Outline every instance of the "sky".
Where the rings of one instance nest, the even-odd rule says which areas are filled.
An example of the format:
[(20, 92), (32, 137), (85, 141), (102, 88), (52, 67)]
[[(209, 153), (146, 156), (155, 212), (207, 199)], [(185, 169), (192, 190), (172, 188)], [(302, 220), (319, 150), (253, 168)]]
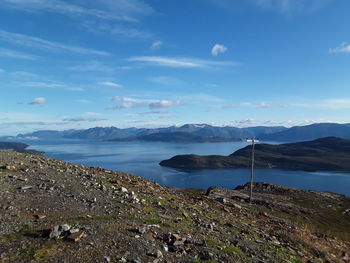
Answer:
[(129, 0), (0, 0), (0, 135), (11, 135), (39, 130), (53, 129), (58, 130), (113, 126), (121, 128), (132, 127), (159, 127), (192, 123), (203, 123), (244, 127), (250, 126), (303, 125), (318, 122), (350, 123), (350, 11), (350, 1), (346, 0)]

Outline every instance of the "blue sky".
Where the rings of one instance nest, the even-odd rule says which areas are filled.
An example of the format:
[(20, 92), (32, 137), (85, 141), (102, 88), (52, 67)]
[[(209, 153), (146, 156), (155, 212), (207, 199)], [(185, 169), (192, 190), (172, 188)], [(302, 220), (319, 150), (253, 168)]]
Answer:
[(1, 0), (0, 5), (0, 86), (1, 95), (0, 114), (0, 136), (42, 129), (76, 129), (100, 126), (135, 127), (154, 127), (192, 123), (207, 123), (217, 125), (249, 126), (264, 125), (301, 125), (316, 122), (350, 122), (350, 15), (350, 1), (343, 0), (147, 0)]

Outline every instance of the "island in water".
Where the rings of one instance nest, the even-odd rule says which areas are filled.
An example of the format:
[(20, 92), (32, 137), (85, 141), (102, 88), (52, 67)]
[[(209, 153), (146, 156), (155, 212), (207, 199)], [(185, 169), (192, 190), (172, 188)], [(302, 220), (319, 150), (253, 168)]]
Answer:
[[(309, 141), (276, 145), (264, 144), (259, 144), (255, 145), (255, 166), (258, 168), (273, 168), (310, 171), (350, 171), (350, 140), (333, 137), (327, 137)], [(192, 155), (178, 155), (166, 160), (161, 161), (160, 165), (169, 167), (189, 170), (223, 168), (246, 168), (251, 166), (252, 146), (250, 145), (239, 150), (228, 156), (212, 155), (206, 156)]]

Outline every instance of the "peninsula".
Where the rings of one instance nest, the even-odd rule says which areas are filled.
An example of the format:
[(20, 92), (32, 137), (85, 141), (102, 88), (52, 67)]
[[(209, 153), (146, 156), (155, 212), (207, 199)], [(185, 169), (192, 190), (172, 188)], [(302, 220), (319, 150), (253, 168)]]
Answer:
[[(277, 145), (263, 144), (257, 144), (255, 147), (255, 164), (257, 168), (273, 168), (310, 171), (350, 171), (350, 140), (333, 137), (327, 137), (310, 141)], [(239, 150), (228, 156), (212, 155), (208, 156), (190, 155), (178, 155), (166, 160), (160, 162), (160, 165), (170, 167), (190, 170), (201, 169), (232, 168), (248, 168), (251, 164), (252, 146), (247, 146)]]

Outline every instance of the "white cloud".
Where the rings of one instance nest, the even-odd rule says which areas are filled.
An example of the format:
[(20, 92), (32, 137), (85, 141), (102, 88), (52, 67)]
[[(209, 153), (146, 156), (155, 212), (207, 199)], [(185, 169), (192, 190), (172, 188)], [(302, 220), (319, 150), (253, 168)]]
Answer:
[(45, 98), (41, 97), (33, 99), (31, 102), (29, 102), (30, 105), (41, 104), (45, 104), (47, 101)]
[(135, 98), (125, 97), (120, 96), (116, 96), (112, 98), (111, 101), (116, 102), (122, 102), (120, 101), (127, 102), (138, 102), (143, 101)]
[(35, 37), (22, 34), (14, 33), (6, 31), (0, 29), (0, 39), (4, 41), (23, 46), (45, 50), (57, 52), (69, 52), (81, 54), (97, 55), (104, 56), (109, 55), (109, 53), (102, 51), (91, 49), (84, 48), (73, 46), (63, 44), (42, 39), (42, 38)]
[(16, 51), (7, 49), (0, 48), (0, 57), (5, 57), (19, 59), (33, 60), (38, 58), (38, 57), (31, 55)]
[(121, 104), (114, 106), (107, 107), (106, 109), (111, 110), (115, 110), (128, 109), (142, 107), (147, 107), (151, 109), (155, 109), (164, 108), (170, 107), (178, 105), (183, 105), (180, 100), (167, 100), (141, 99), (128, 97), (116, 96), (111, 99), (111, 101), (116, 102), (120, 102)]
[(329, 49), (329, 53), (350, 53), (350, 44), (346, 43), (348, 42), (344, 42), (339, 45), (339, 46), (335, 48), (331, 48)]
[(212, 61), (197, 59), (181, 57), (171, 57), (149, 56), (140, 56), (138, 57), (133, 57), (126, 59), (129, 61), (137, 62), (141, 62), (156, 66), (166, 67), (185, 68), (209, 68), (215, 66), (230, 66), (237, 65), (237, 63), (230, 62), (226, 62), (222, 61), (223, 62)]
[(129, 22), (133, 22), (137, 21), (137, 16), (150, 14), (154, 11), (150, 6), (138, 0), (117, 0), (111, 1), (107, 0), (79, 1), (89, 6), (93, 6), (95, 8), (88, 8), (80, 5), (74, 5), (61, 0), (2, 0), (2, 7), (17, 9), (23, 11), (30, 11), (28, 12), (38, 11), (58, 13), (64, 15), (69, 15), (73, 17), (87, 16), (92, 18), (110, 20), (119, 20)]
[(212, 49), (211, 52), (212, 55), (215, 56), (219, 55), (221, 53), (225, 53), (227, 51), (227, 47), (226, 47), (223, 45), (219, 44), (215, 44)]
[(123, 87), (123, 86), (114, 82), (106, 81), (104, 82), (99, 82), (98, 84), (103, 86), (112, 87), (119, 88)]
[(178, 105), (182, 102), (179, 100), (160, 100), (158, 101), (152, 102), (149, 104), (149, 108), (154, 109), (160, 108), (171, 107), (177, 105)]
[(150, 49), (152, 51), (154, 51), (160, 48), (163, 44), (163, 42), (161, 41), (154, 41), (151, 46)]

